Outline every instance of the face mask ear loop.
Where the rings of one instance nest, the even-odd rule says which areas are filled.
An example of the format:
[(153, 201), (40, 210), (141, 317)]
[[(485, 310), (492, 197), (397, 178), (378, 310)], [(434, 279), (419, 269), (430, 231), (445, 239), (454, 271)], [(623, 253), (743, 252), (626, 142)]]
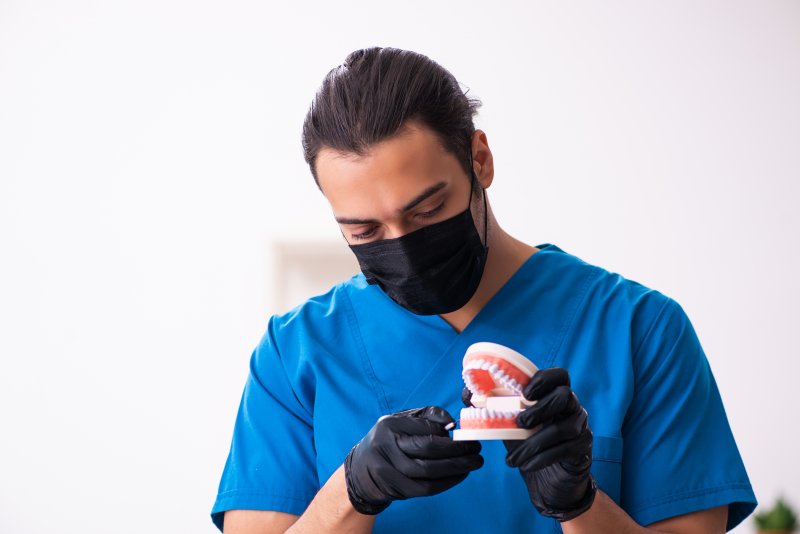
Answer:
[[(485, 189), (482, 189), (482, 193), (484, 204), (484, 246), (488, 254), (488, 213), (487, 206), (486, 193)], [(470, 150), (470, 173), (471, 177), (470, 188), (470, 197), (471, 197), (473, 185), (477, 182), (477, 178), (474, 171), (472, 155)]]
[(482, 194), (484, 202), (484, 245), (488, 254), (488, 213), (487, 204), (486, 193), (485, 189), (482, 189)]

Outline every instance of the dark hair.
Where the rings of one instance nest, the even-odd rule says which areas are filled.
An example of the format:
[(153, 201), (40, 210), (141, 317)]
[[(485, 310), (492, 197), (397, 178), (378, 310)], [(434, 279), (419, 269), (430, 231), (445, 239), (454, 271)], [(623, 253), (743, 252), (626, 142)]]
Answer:
[(481, 104), (480, 99), (467, 97), (452, 74), (434, 61), (419, 53), (388, 47), (371, 47), (351, 52), (342, 64), (328, 72), (315, 96), (303, 124), (302, 141), (305, 159), (318, 186), (319, 182), (315, 164), (318, 153), (324, 147), (360, 155), (364, 155), (372, 145), (395, 135), (409, 119), (417, 120), (434, 131), (440, 139), (445, 150), (455, 155), (467, 174), (471, 178), (471, 139), (475, 130), (473, 118)]

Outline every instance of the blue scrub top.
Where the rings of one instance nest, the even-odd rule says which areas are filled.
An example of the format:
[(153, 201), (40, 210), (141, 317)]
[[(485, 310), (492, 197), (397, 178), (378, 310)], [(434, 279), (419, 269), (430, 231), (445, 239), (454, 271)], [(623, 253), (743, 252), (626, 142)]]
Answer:
[[(547, 242), (526, 261), (460, 334), (438, 315), (418, 316), (403, 308), (359, 274), (287, 312), (270, 318), (264, 336), (254, 351), (234, 429), (232, 443), (211, 516), (221, 530), (224, 511), (232, 509), (272, 510), (301, 515), (316, 493), (381, 415), (427, 405), (440, 405), (457, 419), (461, 406), (461, 359), (470, 343), (486, 341), (504, 344), (529, 357), (539, 368), (562, 367), (569, 371), (574, 391), (589, 414), (589, 423), (594, 435), (592, 472), (600, 488), (641, 525), (698, 510), (729, 504), (728, 530), (752, 513), (757, 503), (703, 349), (686, 313), (676, 301), (655, 290), (588, 263)], [(484, 466), (455, 487), (437, 495), (393, 502), (376, 520), (374, 532), (562, 532), (558, 521), (540, 516), (531, 503), (519, 471), (506, 465), (502, 441), (483, 441)]]

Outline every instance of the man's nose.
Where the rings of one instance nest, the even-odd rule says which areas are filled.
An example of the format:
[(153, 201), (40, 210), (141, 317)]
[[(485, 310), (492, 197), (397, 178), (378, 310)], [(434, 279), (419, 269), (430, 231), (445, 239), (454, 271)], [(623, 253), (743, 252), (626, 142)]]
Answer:
[(385, 223), (383, 233), (380, 239), (392, 239), (401, 237), (419, 228), (421, 226), (412, 224), (406, 221), (402, 221), (394, 223)]

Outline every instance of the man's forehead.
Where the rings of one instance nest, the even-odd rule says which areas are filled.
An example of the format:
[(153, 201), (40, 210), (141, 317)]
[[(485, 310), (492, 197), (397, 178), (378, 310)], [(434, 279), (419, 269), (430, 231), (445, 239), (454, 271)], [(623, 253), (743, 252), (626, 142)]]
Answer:
[(453, 175), (447, 172), (429, 175), (409, 177), (405, 179), (378, 179), (366, 186), (360, 188), (356, 183), (349, 187), (343, 186), (332, 188), (326, 197), (331, 206), (335, 218), (342, 224), (360, 224), (367, 220), (386, 220), (400, 216), (418, 206), (426, 206), (425, 201), (431, 199), (436, 200), (450, 189)]
[(349, 195), (359, 192), (354, 190), (376, 189), (378, 193), (387, 187), (393, 190), (404, 182), (429, 179), (433, 180), (447, 168), (451, 168), (455, 158), (443, 148), (437, 136), (428, 129), (410, 126), (403, 135), (393, 137), (375, 144), (362, 154), (325, 147), (319, 151), (316, 163), (316, 170), (320, 187), (326, 197), (337, 196), (341, 192)]

